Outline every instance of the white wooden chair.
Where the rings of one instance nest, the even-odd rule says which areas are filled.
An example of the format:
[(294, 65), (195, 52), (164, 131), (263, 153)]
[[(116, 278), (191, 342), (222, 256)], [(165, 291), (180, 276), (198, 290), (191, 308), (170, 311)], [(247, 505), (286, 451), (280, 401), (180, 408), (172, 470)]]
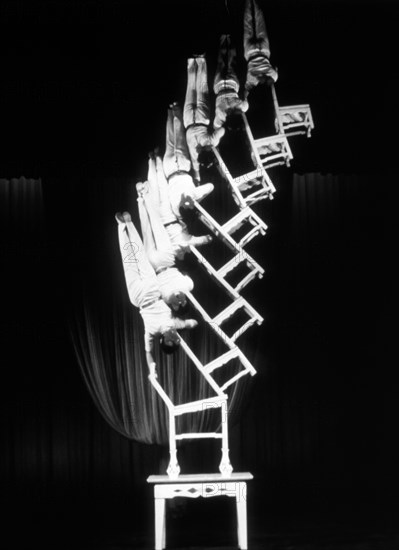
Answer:
[[(227, 290), (234, 302), (212, 319), (191, 293), (187, 293), (187, 297), (216, 335), (227, 346), (228, 350), (208, 363), (203, 365), (184, 340), (180, 337), (180, 345), (184, 352), (204, 377), (216, 394), (217, 396), (175, 406), (158, 381), (155, 369), (150, 371), (149, 380), (168, 408), (169, 418), (169, 441), (170, 461), (167, 469), (167, 473), (171, 479), (177, 478), (180, 472), (180, 468), (177, 457), (177, 446), (176, 441), (184, 439), (200, 439), (209, 438), (222, 440), (222, 457), (219, 467), (220, 472), (228, 477), (233, 470), (229, 459), (228, 436), (228, 397), (225, 390), (242, 377), (248, 374), (252, 376), (257, 373), (254, 367), (236, 344), (236, 340), (253, 324), (261, 324), (264, 320), (245, 299), (240, 296), (231, 287)], [(221, 432), (200, 432), (176, 434), (176, 417), (185, 413), (202, 412), (210, 408), (220, 408), (221, 415)], [(234, 359), (238, 359), (242, 368), (239, 372), (226, 381), (220, 386), (210, 374), (226, 365)], [(224, 331), (221, 325), (241, 308), (248, 314), (249, 318), (230, 338)]]
[[(234, 217), (222, 226), (195, 200), (194, 205), (197, 210), (201, 221), (235, 254), (227, 263), (217, 270), (212, 267), (197, 249), (190, 247), (191, 251), (196, 255), (200, 262), (207, 270), (210, 275), (219, 283), (225, 281), (225, 277), (237, 267), (243, 263), (250, 269), (249, 273), (235, 286), (234, 290), (238, 293), (251, 281), (256, 277), (262, 278), (264, 273), (264, 269), (241, 247), (248, 242), (257, 234), (264, 234), (267, 227), (261, 219), (252, 211), (247, 210), (242, 214)], [(251, 231), (244, 236), (238, 244), (231, 235), (234, 231), (238, 229), (244, 220), (249, 220), (252, 226)]]
[(265, 169), (284, 164), (288, 166), (290, 165), (290, 161), (293, 157), (288, 141), (285, 135), (279, 132), (278, 134), (258, 139), (254, 139), (253, 135), (248, 122), (246, 115), (242, 113), (243, 120), (248, 142), (252, 152), (252, 157), (256, 165), (257, 166), (261, 166)]
[(311, 131), (314, 127), (314, 124), (311, 111), (309, 104), (301, 104), (281, 107), (278, 102), (277, 96), (274, 84), (272, 84), (271, 87), (275, 113), (275, 124), (276, 132), (281, 135), (291, 136), (305, 134), (309, 137), (311, 137)]
[(261, 200), (269, 198), (273, 198), (273, 194), (276, 190), (270, 178), (266, 172), (260, 159), (258, 165), (256, 158), (252, 157), (254, 162), (255, 169), (247, 173), (237, 177), (232, 176), (226, 164), (222, 158), (218, 149), (214, 146), (212, 149), (217, 160), (217, 164), (219, 172), (227, 181), (230, 187), (232, 194), (234, 200), (240, 209), (250, 206)]
[[(220, 324), (235, 312), (231, 310), (224, 310), (217, 320), (211, 318), (196, 300), (192, 294), (188, 293), (189, 299), (218, 337), (222, 339), (229, 349), (224, 353), (207, 364), (203, 365), (184, 340), (180, 337), (180, 346), (204, 377), (215, 392), (216, 396), (175, 406), (158, 381), (155, 367), (150, 371), (149, 380), (168, 408), (169, 418), (169, 444), (170, 460), (167, 470), (168, 476), (172, 479), (179, 477), (180, 469), (177, 457), (177, 446), (176, 441), (186, 439), (200, 439), (209, 438), (222, 440), (222, 457), (219, 467), (220, 472), (225, 476), (229, 476), (233, 470), (229, 458), (228, 435), (228, 395), (223, 392), (240, 378), (248, 373), (252, 375), (256, 374), (256, 370), (234, 342), (253, 323), (260, 323), (264, 320), (248, 305), (253, 314), (245, 325), (230, 338), (224, 332)], [(176, 434), (176, 417), (187, 413), (202, 412), (210, 408), (219, 408), (221, 413), (221, 422), (220, 426), (221, 432), (196, 432)], [(243, 368), (220, 387), (211, 375), (211, 373), (227, 364), (237, 358)], [(240, 304), (235, 307), (248, 307), (244, 304)]]

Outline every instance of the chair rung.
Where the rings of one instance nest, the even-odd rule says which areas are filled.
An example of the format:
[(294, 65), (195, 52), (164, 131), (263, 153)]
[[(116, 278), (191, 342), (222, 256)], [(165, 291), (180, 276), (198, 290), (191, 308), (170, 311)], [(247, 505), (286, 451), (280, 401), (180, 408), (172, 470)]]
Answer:
[(260, 138), (254, 141), (258, 149), (263, 146), (275, 143), (279, 144), (284, 143), (287, 141), (286, 136), (281, 134), (277, 134), (277, 135), (265, 137), (266, 138)]
[(245, 259), (246, 259), (245, 255), (241, 252), (236, 255), (217, 271), (217, 273), (220, 277), (224, 277), (237, 265)]
[(279, 163), (285, 163), (290, 160), (291, 157), (288, 152), (282, 151), (284, 152), (277, 153), (270, 155), (262, 159), (261, 160), (264, 167), (270, 167), (270, 162), (275, 160), (276, 159), (281, 159), (283, 160)]
[(256, 191), (246, 196), (245, 199), (248, 204), (252, 204), (260, 200), (267, 199), (265, 198), (273, 199), (273, 192), (270, 190), (262, 188), (262, 189)]
[(253, 212), (247, 207), (241, 210), (232, 218), (221, 227), (227, 232), (227, 233), (231, 235), (243, 225)]
[(283, 122), (284, 129), (286, 127), (293, 127), (291, 128), (304, 126), (307, 127), (311, 127), (310, 123), (305, 121), (299, 122)]
[[(263, 176), (259, 169), (259, 168), (256, 169), (248, 173), (238, 177), (234, 178), (234, 182), (240, 189), (240, 185), (247, 184), (252, 181), (258, 180), (262, 178), (263, 178)], [(261, 183), (260, 181), (259, 184)]]
[(262, 279), (263, 274), (259, 272), (258, 268), (256, 268), (253, 270), (236, 285), (235, 289), (238, 293), (239, 292), (250, 282), (257, 276)]
[(214, 371), (216, 369), (224, 365), (232, 359), (236, 358), (239, 354), (239, 350), (235, 347), (235, 348), (229, 350), (225, 353), (212, 361), (206, 365), (205, 366), (206, 372), (210, 373)]
[(259, 234), (264, 235), (265, 233), (264, 229), (263, 229), (259, 226), (255, 226), (240, 240), (238, 244), (242, 247), (249, 243), (255, 236)]
[[(235, 382), (240, 378), (251, 372), (245, 369), (241, 371), (221, 386), (222, 391), (223, 391), (228, 387)], [(253, 375), (252, 372), (251, 375)]]
[(310, 104), (300, 104), (296, 105), (284, 106), (279, 106), (279, 110), (280, 112), (285, 111), (310, 111)]
[(225, 403), (227, 399), (227, 395), (223, 396), (217, 396), (210, 398), (205, 399), (183, 404), (175, 406), (173, 412), (175, 416), (186, 413), (201, 411), (206, 409), (206, 405), (211, 405), (221, 407), (223, 403)]
[(244, 305), (244, 298), (240, 297), (239, 297), (221, 312), (212, 319), (212, 322), (218, 325), (219, 326), (227, 319), (231, 317), (238, 309)]
[(230, 338), (234, 343), (240, 335), (241, 336), (250, 326), (251, 326), (257, 322), (255, 318), (249, 318), (244, 325), (233, 334)]
[(191, 439), (201, 439), (205, 438), (222, 439), (223, 435), (219, 433), (213, 432), (203, 432), (199, 433), (184, 433), (176, 435), (175, 438), (176, 440)]

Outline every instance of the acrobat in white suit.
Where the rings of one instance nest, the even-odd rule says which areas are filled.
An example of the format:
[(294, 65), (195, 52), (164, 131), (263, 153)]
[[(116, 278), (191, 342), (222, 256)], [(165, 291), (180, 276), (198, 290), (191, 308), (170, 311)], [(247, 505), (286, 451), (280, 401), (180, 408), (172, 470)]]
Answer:
[(215, 109), (215, 116), (213, 125), (215, 129), (219, 128), (225, 124), (227, 116), (235, 112), (246, 112), (248, 109), (248, 104), (246, 100), (241, 100), (238, 94), (240, 86), (235, 66), (236, 64), (236, 50), (232, 42), (230, 35), (226, 34), (220, 36), (220, 41), (217, 64), (213, 88), (216, 96)]
[(245, 97), (247, 97), (250, 91), (260, 83), (269, 83), (276, 82), (278, 77), (277, 71), (270, 65), (270, 46), (264, 16), (256, 0), (246, 0), (244, 12), (243, 44), (244, 48), (244, 56), (247, 62), (247, 71), (245, 87)]
[(203, 200), (214, 188), (213, 183), (207, 183), (196, 187), (190, 174), (191, 166), (190, 156), (186, 140), (185, 131), (181, 107), (176, 102), (169, 106), (168, 112), (166, 134), (166, 147), (163, 159), (163, 166), (165, 175), (168, 181), (169, 189), (169, 199), (172, 211), (178, 220), (182, 219), (180, 208), (192, 207), (192, 199), (199, 201)]
[[(171, 309), (165, 302), (162, 296), (160, 281), (161, 272), (157, 275), (148, 258), (141, 238), (132, 221), (129, 213), (126, 212), (122, 215), (117, 213), (119, 243), (127, 288), (131, 303), (140, 309), (140, 313), (143, 319), (145, 331), (144, 337), (146, 356), (149, 369), (154, 366), (153, 350), (155, 337), (160, 337), (162, 348), (165, 352), (171, 352), (179, 345), (178, 329), (193, 328), (199, 323), (192, 319), (185, 320), (173, 317)], [(185, 285), (189, 289), (191, 278), (176, 280), (176, 285)], [(166, 281), (162, 286), (171, 297), (175, 291)]]
[(147, 182), (141, 185), (143, 189), (142, 194), (144, 201), (144, 205), (147, 205), (147, 199), (150, 198), (151, 202), (150, 209), (155, 210), (166, 230), (168, 236), (178, 258), (181, 260), (190, 245), (197, 246), (201, 246), (211, 242), (212, 238), (208, 235), (202, 236), (194, 236), (190, 235), (186, 225), (181, 217), (177, 218), (172, 209), (169, 194), (171, 189), (166, 180), (161, 159), (157, 152), (149, 155), (148, 174)]
[(198, 183), (200, 180), (200, 165), (198, 158), (202, 151), (218, 145), (225, 132), (225, 128), (221, 127), (213, 131), (210, 128), (210, 103), (207, 76), (207, 63), (204, 55), (198, 55), (188, 59), (187, 64), (187, 84), (183, 118), (186, 131), (186, 137), (192, 163), (194, 178)]

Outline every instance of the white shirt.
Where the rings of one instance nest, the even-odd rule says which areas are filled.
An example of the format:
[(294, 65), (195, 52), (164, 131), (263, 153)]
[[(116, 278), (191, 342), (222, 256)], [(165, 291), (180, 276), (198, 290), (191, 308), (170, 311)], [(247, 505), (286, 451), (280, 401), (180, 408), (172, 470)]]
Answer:
[(146, 308), (140, 310), (144, 322), (145, 330), (144, 338), (145, 344), (145, 352), (152, 352), (154, 337), (157, 335), (161, 334), (161, 328), (163, 332), (168, 329), (181, 329), (186, 327), (186, 321), (178, 318), (172, 317), (172, 312), (163, 300), (159, 300)]
[(160, 272), (157, 276), (157, 278), (162, 297), (166, 302), (171, 295), (171, 294), (175, 292), (181, 292), (185, 293), (193, 290), (194, 285), (192, 280), (189, 276), (182, 274), (177, 268), (173, 267)]

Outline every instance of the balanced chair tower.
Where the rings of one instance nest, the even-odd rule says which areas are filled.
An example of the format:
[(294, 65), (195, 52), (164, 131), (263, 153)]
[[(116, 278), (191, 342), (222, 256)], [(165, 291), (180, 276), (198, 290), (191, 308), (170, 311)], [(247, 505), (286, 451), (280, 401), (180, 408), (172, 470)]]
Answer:
[[(248, 472), (234, 472), (229, 458), (228, 429), (228, 396), (225, 390), (246, 375), (256, 375), (256, 370), (237, 344), (238, 339), (253, 325), (261, 325), (264, 319), (241, 294), (242, 290), (254, 280), (263, 277), (265, 270), (244, 248), (254, 238), (266, 235), (267, 225), (251, 207), (261, 200), (272, 199), (276, 190), (266, 170), (277, 165), (289, 166), (293, 156), (288, 140), (291, 136), (304, 134), (309, 138), (314, 125), (309, 105), (296, 105), (281, 107), (278, 102), (274, 83), (269, 88), (273, 98), (276, 134), (258, 139), (254, 138), (246, 115), (242, 113), (243, 123), (246, 139), (254, 166), (253, 170), (238, 177), (232, 176), (217, 147), (212, 147), (219, 171), (227, 182), (238, 211), (226, 222), (221, 224), (201, 205), (194, 200), (194, 206), (201, 221), (234, 256), (221, 267), (215, 268), (196, 247), (190, 248), (209, 278), (216, 282), (229, 299), (231, 303), (215, 316), (209, 315), (192, 292), (187, 294), (188, 298), (203, 320), (228, 350), (207, 364), (202, 363), (181, 337), (181, 348), (215, 393), (214, 397), (176, 405), (165, 392), (158, 380), (155, 369), (150, 372), (149, 380), (166, 406), (169, 419), (169, 445), (170, 459), (166, 475), (152, 475), (146, 480), (154, 486), (155, 512), (155, 549), (160, 550), (166, 546), (165, 501), (176, 497), (198, 498), (199, 497), (228, 496), (236, 498), (238, 547), (247, 550), (246, 482), (254, 477)], [(177, 453), (177, 441), (185, 439), (208, 439), (221, 439), (221, 458), (218, 473), (181, 474)], [(221, 416), (219, 432), (176, 433), (176, 417), (194, 412), (201, 414), (209, 408), (219, 409)], [(212, 374), (238, 358), (241, 370), (221, 385), (217, 383)], [(245, 312), (248, 320), (229, 337), (224, 330), (224, 324), (239, 312)], [(237, 268), (246, 266), (247, 273), (234, 287), (227, 279)], [(249, 229), (238, 241), (233, 236), (245, 226)]]

